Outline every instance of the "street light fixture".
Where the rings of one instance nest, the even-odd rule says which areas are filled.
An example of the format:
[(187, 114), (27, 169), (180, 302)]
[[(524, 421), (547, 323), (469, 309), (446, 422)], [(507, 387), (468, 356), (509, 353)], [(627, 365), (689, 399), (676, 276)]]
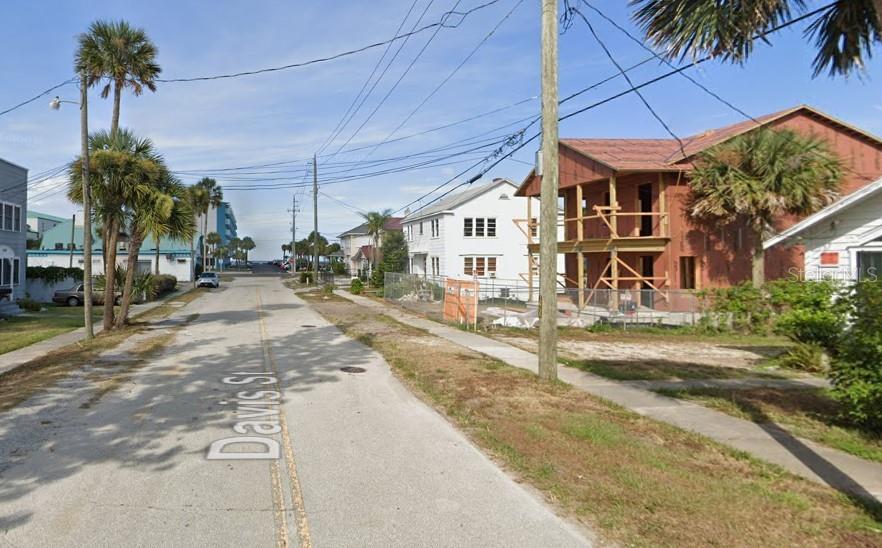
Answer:
[(52, 110), (59, 110), (62, 103), (76, 104), (80, 107), (81, 137), (81, 154), (83, 197), (84, 236), (83, 254), (84, 258), (83, 270), (84, 310), (85, 340), (91, 340), (94, 336), (92, 312), (92, 239), (91, 216), (91, 200), (89, 166), (88, 131), (88, 100), (85, 71), (80, 75), (80, 84), (81, 98), (79, 102), (63, 100), (57, 96), (48, 104)]

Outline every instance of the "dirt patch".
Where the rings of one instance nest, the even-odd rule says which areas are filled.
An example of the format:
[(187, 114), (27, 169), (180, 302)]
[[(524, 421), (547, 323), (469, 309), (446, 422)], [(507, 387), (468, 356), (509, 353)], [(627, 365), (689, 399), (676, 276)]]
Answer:
[[(866, 508), (853, 504), (833, 490), (799, 479), (773, 466), (760, 463), (699, 436), (661, 424), (609, 404), (562, 383), (541, 383), (532, 374), (397, 323), (377, 311), (349, 302), (315, 302), (311, 306), (350, 335), (380, 351), (396, 372), (416, 393), (438, 409), (512, 473), (540, 490), (556, 508), (600, 533), (605, 539), (626, 545), (653, 546), (755, 545), (760, 546), (799, 545), (821, 546), (876, 545), (882, 543), (876, 507)], [(431, 358), (426, 356), (426, 345), (432, 344)]]

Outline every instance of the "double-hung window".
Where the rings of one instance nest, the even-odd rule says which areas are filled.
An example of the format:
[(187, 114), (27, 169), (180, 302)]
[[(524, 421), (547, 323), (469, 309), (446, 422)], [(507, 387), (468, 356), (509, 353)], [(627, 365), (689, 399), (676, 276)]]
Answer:
[(17, 232), (21, 231), (22, 222), (21, 221), (21, 206), (9, 203), (0, 203), (0, 230)]
[(431, 237), (436, 238), (440, 236), (440, 219), (432, 219), (430, 222)]
[(497, 270), (497, 257), (488, 257), (478, 256), (476, 257), (468, 256), (463, 258), (463, 271), (465, 276), (490, 277), (495, 277)]
[(496, 218), (464, 218), (464, 237), (496, 237)]

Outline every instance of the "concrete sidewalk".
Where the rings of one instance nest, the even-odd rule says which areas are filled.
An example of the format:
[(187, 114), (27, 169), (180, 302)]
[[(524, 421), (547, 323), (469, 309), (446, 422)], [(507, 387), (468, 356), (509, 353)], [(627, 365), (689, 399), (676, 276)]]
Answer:
[[(716, 441), (777, 465), (797, 475), (857, 496), (882, 501), (882, 465), (864, 460), (846, 453), (794, 436), (770, 421), (759, 423), (744, 420), (692, 403), (660, 395), (644, 388), (604, 378), (576, 369), (560, 365), (559, 379), (592, 394), (625, 407), (637, 413), (708, 437)], [(537, 372), (538, 360), (536, 355), (503, 342), (441, 324), (406, 312), (396, 307), (338, 290), (339, 295), (365, 307), (373, 308), (403, 323), (426, 330), (431, 333), (459, 345), (503, 361), (513, 366)]]
[[(77, 342), (83, 339), (85, 335), (85, 328), (79, 328), (4, 354), (0, 355), (0, 374), (5, 373), (25, 363), (43, 356), (48, 353)], [(182, 294), (186, 290), (177, 290), (159, 300), (146, 303), (133, 305), (130, 314), (134, 316), (150, 310)], [(96, 335), (103, 330), (99, 320), (94, 326)]]

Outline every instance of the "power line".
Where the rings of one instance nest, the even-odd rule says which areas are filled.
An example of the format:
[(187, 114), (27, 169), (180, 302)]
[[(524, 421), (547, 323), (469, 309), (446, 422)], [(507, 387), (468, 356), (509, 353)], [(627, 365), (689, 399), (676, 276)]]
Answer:
[[(640, 91), (635, 88), (633, 82), (612, 54), (608, 47), (599, 36), (586, 16), (577, 8), (570, 6), (567, 0), (566, 5), (565, 18), (570, 18), (573, 14), (577, 14), (583, 21), (610, 61), (618, 70), (627, 83), (650, 113), (668, 133), (678, 142), (680, 150), (684, 159), (687, 157), (683, 141), (670, 127), (655, 110)], [(565, 27), (570, 23), (564, 22)]]
[[(457, 28), (471, 14), (498, 2), (500, 0), (490, 0), (485, 3), (463, 12), (451, 10), (443, 14), (438, 22), (427, 25), (402, 35), (397, 35), (392, 38), (328, 56), (281, 66), (239, 72), (235, 73), (196, 77), (164, 79), (157, 79), (156, 82), (168, 83), (189, 82), (226, 79), (280, 71), (321, 63), (364, 52), (432, 29), (451, 28)], [(459, 17), (458, 21), (454, 24), (450, 22), (453, 17)]]
[[(391, 48), (392, 42), (388, 43), (386, 48), (383, 53), (359, 91), (329, 136), (318, 149), (316, 153), (321, 153), (339, 134), (351, 120), (367, 99), (402, 50), (408, 39), (405, 39), (380, 76), (374, 83), (369, 92), (365, 95), (353, 113), (352, 110), (371, 81)], [(415, 8), (419, 0), (414, 0), (402, 21), (396, 31), (396, 35), (399, 33)], [(414, 29), (425, 15), (432, 3), (432, 0), (430, 0), (425, 9), (418, 19), (414, 24)], [(352, 111), (352, 117), (347, 118)]]
[(33, 97), (4, 110), (0, 112), (0, 116), (4, 115), (27, 105), (48, 94), (55, 90), (79, 80), (75, 77), (64, 81), (49, 88), (41, 92)]
[[(365, 126), (369, 122), (391, 95), (398, 86), (400, 84), (436, 37), (441, 28), (439, 26), (434, 33), (429, 38), (408, 66), (367, 117), (353, 133), (331, 156), (332, 158), (341, 151)], [(454, 5), (454, 9), (460, 4), (462, 0), (457, 0)]]
[(524, 0), (519, 0), (486, 35), (481, 40), (457, 66), (406, 116), (382, 141), (374, 146), (364, 157), (370, 156), (377, 148), (385, 143), (400, 129), (458, 72), (496, 32), (510, 17), (517, 8), (523, 4)]

